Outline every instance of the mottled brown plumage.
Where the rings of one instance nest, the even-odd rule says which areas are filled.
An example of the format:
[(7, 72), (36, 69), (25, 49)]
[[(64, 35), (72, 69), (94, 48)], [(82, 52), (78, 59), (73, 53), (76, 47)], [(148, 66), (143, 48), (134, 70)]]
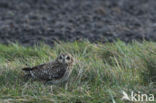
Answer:
[(71, 72), (74, 61), (73, 57), (69, 54), (65, 53), (61, 53), (63, 54), (60, 54), (54, 62), (50, 62), (45, 64), (42, 64), (31, 68), (27, 67), (29, 68), (25, 68), (21, 69), (23, 70), (28, 74), (26, 75), (30, 75), (32, 78), (42, 80), (48, 81), (48, 83), (55, 84), (56, 84), (66, 81), (68, 79)]

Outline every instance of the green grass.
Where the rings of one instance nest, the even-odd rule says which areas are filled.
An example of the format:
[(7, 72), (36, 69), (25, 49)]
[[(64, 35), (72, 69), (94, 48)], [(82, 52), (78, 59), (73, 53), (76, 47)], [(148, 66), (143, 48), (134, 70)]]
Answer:
[[(82, 42), (65, 43), (55, 44), (52, 48), (47, 45), (43, 44), (39, 46), (29, 47), (24, 47), (18, 44), (13, 44), (7, 45), (0, 44), (0, 103), (9, 103), (7, 102), (14, 103), (70, 103), (113, 103), (114, 100), (117, 103), (127, 103), (125, 102), (121, 100), (122, 95), (121, 92), (123, 90), (129, 93), (133, 90), (134, 91), (139, 91), (142, 93), (154, 93), (156, 81), (156, 42), (149, 42), (145, 41), (141, 43), (134, 42), (127, 44), (123, 43), (125, 42), (118, 41), (114, 43), (97, 44), (93, 44), (86, 41)], [(74, 68), (72, 73), (68, 82), (60, 85), (46, 85), (42, 82), (29, 80), (30, 81), (25, 81), (23, 77), (23, 73), (21, 68), (28, 66), (33, 66), (50, 61), (55, 59), (60, 52), (68, 52), (72, 54), (76, 60)]]

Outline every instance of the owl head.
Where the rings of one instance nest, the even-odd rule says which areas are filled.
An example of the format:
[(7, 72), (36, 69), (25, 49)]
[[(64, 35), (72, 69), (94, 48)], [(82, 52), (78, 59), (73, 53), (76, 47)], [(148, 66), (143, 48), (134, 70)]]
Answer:
[(57, 57), (56, 61), (57, 59), (57, 62), (62, 64), (69, 65), (73, 65), (74, 61), (74, 59), (71, 54), (67, 53), (62, 53)]

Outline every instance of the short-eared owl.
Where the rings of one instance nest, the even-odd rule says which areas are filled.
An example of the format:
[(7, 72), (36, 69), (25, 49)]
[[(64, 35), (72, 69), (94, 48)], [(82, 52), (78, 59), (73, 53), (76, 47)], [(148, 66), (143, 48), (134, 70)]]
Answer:
[(27, 67), (22, 69), (23, 70), (28, 74), (25, 75), (28, 75), (32, 77), (34, 79), (44, 80), (48, 82), (48, 83), (55, 84), (61, 83), (67, 80), (68, 79), (71, 72), (74, 61), (73, 57), (69, 54), (67, 53), (63, 53), (59, 55), (54, 62), (51, 62), (47, 63), (32, 67), (31, 69), (31, 67)]

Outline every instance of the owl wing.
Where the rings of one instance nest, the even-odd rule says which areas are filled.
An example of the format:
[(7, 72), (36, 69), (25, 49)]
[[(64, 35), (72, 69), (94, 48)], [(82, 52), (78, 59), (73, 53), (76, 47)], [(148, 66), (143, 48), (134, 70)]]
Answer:
[(45, 67), (46, 64), (40, 64), (42, 65), (35, 66), (31, 68), (32, 67), (27, 67), (22, 69), (22, 70), (27, 71), (32, 71), (37, 69), (41, 69)]
[(33, 71), (37, 73), (40, 79), (41, 78), (47, 80), (55, 79), (59, 79), (63, 77), (64, 73), (66, 72), (66, 68), (62, 66), (58, 63), (52, 62), (50, 62), (50, 63), (38, 65), (39, 66), (35, 66), (31, 68), (29, 67), (24, 68), (21, 70), (28, 71)]
[(62, 78), (66, 71), (66, 68), (60, 65), (60, 64), (54, 63), (56, 64), (51, 65), (50, 69), (49, 73), (50, 71), (49, 75), (50, 73), (51, 78), (58, 79)]

